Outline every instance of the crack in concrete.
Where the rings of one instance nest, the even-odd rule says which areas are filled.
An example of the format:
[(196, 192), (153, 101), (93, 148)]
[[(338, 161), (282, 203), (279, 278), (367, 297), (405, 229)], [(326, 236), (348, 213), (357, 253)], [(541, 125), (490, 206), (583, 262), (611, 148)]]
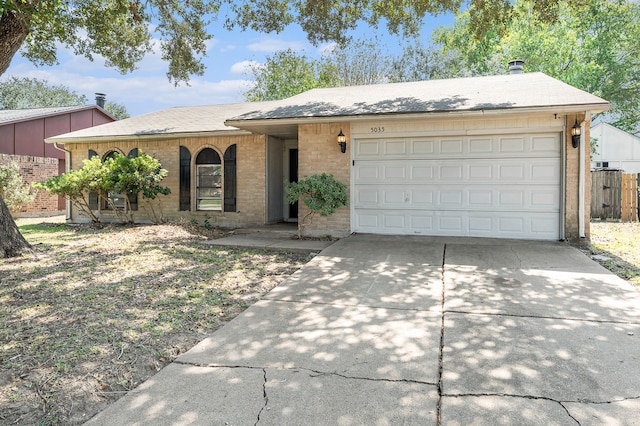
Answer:
[(634, 325), (639, 325), (639, 322), (635, 322), (615, 320), (603, 320), (583, 318), (573, 317), (561, 317), (537, 315), (523, 315), (503, 313), (487, 312), (475, 312), (460, 310), (447, 310), (446, 313), (452, 313), (470, 315), (477, 315), (501, 317), (509, 317), (524, 318), (541, 319), (562, 320), (582, 322), (592, 323), (607, 324)]
[(391, 306), (379, 306), (375, 304), (361, 304), (360, 302), (354, 303), (339, 303), (333, 302), (311, 301), (304, 301), (284, 299), (273, 298), (269, 298), (264, 300), (297, 304), (320, 305), (327, 305), (337, 307), (351, 307), (362, 308), (381, 309), (385, 309), (391, 311), (409, 311), (420, 312), (425, 310), (419, 307), (413, 307), (407, 308)]
[(564, 404), (571, 401), (562, 401), (556, 400), (552, 398), (540, 396), (528, 395), (523, 395), (500, 393), (469, 393), (467, 394), (443, 394), (444, 397), (490, 397), (492, 396), (503, 397), (524, 399), (537, 400), (542, 400), (551, 402), (559, 405), (563, 409), (567, 416), (573, 420), (578, 426), (582, 425), (576, 418), (572, 416), (570, 412)]
[(182, 365), (199, 367), (208, 368), (227, 368), (236, 369), (234, 368), (240, 369), (242, 368), (247, 369), (251, 369), (264, 370), (265, 367), (258, 367), (243, 365), (238, 365), (216, 364), (210, 364), (191, 362), (187, 361), (175, 360), (172, 363)]
[(445, 276), (446, 250), (447, 247), (445, 243), (443, 246), (441, 274), (442, 291), (441, 296), (441, 325), (439, 347), (439, 354), (438, 377), (437, 387), (438, 399), (436, 405), (436, 424), (440, 426), (442, 413), (441, 409), (442, 405), (442, 388), (443, 364), (444, 343), (445, 323), (445, 287), (446, 289)]
[(514, 255), (518, 261), (518, 267), (521, 268), (522, 266), (522, 260), (518, 255), (513, 246), (509, 246), (509, 249)]
[(411, 383), (432, 386), (437, 386), (437, 383), (434, 383), (426, 381), (407, 379), (397, 379), (377, 378), (357, 376), (352, 376), (335, 372), (329, 372), (311, 369), (303, 367), (259, 367), (253, 366), (233, 365), (209, 364), (189, 362), (185, 362), (176, 360), (175, 364), (207, 368), (216, 368), (245, 369), (264, 370), (266, 375), (266, 369), (289, 371), (305, 371), (315, 373), (310, 377), (329, 376), (335, 376), (347, 379), (371, 381), (397, 383)]
[(543, 396), (529, 395), (514, 394), (495, 392), (484, 392), (482, 393), (462, 393), (452, 394), (444, 393), (442, 397), (451, 397), (455, 398), (462, 397), (482, 397), (491, 396), (504, 397), (539, 400), (545, 400), (564, 404), (565, 403), (588, 404), (610, 404), (614, 403), (640, 399), (640, 396), (620, 398), (608, 401), (592, 401), (583, 399), (569, 400), (557, 400), (550, 397)]
[(502, 393), (467, 393), (465, 394), (443, 394), (443, 397), (451, 397), (455, 398), (462, 397), (485, 397), (492, 396), (514, 398), (538, 400), (543, 400), (555, 403), (561, 406), (569, 418), (571, 418), (577, 425), (581, 425), (580, 421), (573, 416), (565, 404), (572, 403), (576, 404), (595, 405), (612, 404), (627, 401), (636, 400), (640, 400), (640, 395), (631, 397), (619, 398), (608, 401), (592, 401), (583, 399), (573, 400), (557, 400), (549, 397), (530, 395), (522, 395)]
[(290, 370), (301, 370), (311, 372), (315, 374), (310, 377), (331, 376), (335, 376), (347, 379), (356, 380), (370, 381), (377, 382), (400, 383), (409, 383), (425, 385), (432, 386), (437, 386), (437, 383), (435, 383), (424, 381), (408, 379), (398, 379), (376, 378), (367, 377), (351, 376), (335, 372), (324, 372), (306, 368), (302, 368), (298, 367), (298, 368), (287, 369)]
[(263, 367), (263, 394), (264, 404), (260, 411), (259, 412), (257, 417), (257, 421), (255, 422), (254, 426), (257, 426), (260, 422), (262, 413), (267, 407), (269, 399), (267, 393), (267, 387), (266, 387), (268, 379), (267, 378), (267, 369)]
[(557, 402), (564, 410), (568, 417), (575, 421), (577, 425), (581, 426), (581, 424), (578, 419), (577, 419), (574, 417), (573, 416), (567, 408), (562, 402)]

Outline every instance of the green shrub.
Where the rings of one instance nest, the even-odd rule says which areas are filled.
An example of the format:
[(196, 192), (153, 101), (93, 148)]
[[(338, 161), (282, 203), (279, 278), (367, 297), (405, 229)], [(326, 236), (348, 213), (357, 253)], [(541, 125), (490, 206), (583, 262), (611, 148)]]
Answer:
[(304, 215), (299, 223), (298, 230), (298, 238), (302, 238), (305, 227), (309, 225), (312, 221), (314, 216), (319, 213), (322, 216), (328, 216), (335, 213), (337, 208), (348, 205), (348, 197), (346, 185), (336, 179), (330, 174), (323, 173), (320, 175), (316, 174), (302, 179), (297, 182), (289, 182), (285, 188), (287, 200), (290, 204), (293, 204), (301, 199), (310, 211)]
[(5, 202), (10, 212), (14, 213), (20, 210), (24, 206), (34, 201), (36, 194), (31, 190), (31, 186), (25, 183), (19, 173), (19, 165), (13, 161), (8, 164), (0, 164), (0, 196)]

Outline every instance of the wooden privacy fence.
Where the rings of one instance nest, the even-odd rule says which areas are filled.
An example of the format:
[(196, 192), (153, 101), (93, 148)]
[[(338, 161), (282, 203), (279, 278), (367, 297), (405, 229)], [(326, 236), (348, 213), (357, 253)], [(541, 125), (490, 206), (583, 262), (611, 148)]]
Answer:
[(640, 174), (628, 173), (623, 173), (622, 171), (606, 170), (600, 170), (591, 172), (591, 217), (603, 219), (619, 219), (625, 222), (637, 221), (640, 215), (639, 211), (640, 199), (638, 191), (638, 183)]

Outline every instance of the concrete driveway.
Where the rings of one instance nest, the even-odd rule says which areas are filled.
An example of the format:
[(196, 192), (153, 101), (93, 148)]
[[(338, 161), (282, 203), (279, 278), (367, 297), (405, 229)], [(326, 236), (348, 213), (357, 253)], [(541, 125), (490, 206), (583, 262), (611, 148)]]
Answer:
[(476, 239), (355, 235), (335, 243), (249, 309), (89, 422), (95, 425), (131, 424), (166, 425), (386, 425), (390, 424), (443, 425), (486, 425), (509, 424), (544, 425), (640, 425), (640, 292), (571, 247), (561, 243)]

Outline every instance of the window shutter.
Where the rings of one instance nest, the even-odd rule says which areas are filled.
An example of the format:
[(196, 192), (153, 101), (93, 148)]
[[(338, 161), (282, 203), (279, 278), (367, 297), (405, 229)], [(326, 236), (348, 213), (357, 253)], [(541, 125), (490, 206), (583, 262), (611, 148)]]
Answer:
[(189, 150), (185, 146), (180, 146), (179, 175), (180, 182), (179, 191), (179, 211), (190, 211), (191, 207), (191, 173), (190, 169), (191, 161), (191, 155)]
[(236, 167), (236, 144), (235, 144), (228, 147), (224, 155), (224, 212), (233, 212), (237, 211), (237, 190)]
[[(89, 194), (89, 208), (92, 210), (97, 210), (98, 208), (98, 194), (95, 192), (91, 191)], [(91, 149), (89, 150), (88, 151), (88, 159), (92, 159), (94, 157), (98, 156), (97, 152)]]
[[(138, 194), (132, 192), (127, 194), (128, 197), (131, 210), (136, 211), (138, 210)], [(136, 158), (138, 155), (138, 148), (134, 148), (129, 152), (128, 157), (129, 158)]]

